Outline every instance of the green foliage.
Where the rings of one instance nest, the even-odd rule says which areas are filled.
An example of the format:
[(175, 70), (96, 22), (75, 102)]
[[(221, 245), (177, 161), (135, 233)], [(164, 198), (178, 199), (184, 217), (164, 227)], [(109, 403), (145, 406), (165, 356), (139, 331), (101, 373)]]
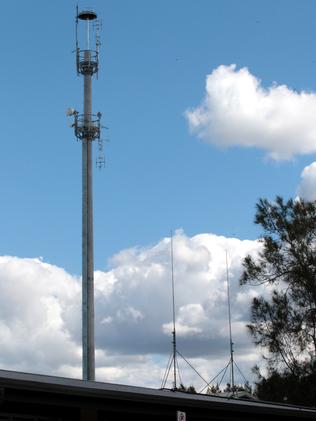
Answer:
[(222, 392), (222, 391), (217, 383), (216, 385), (212, 385), (208, 388), (208, 392), (206, 393), (211, 394), (218, 394)]
[(184, 386), (181, 382), (180, 386), (178, 386), (175, 390), (177, 391), (189, 393), (194, 393), (192, 394), (196, 393), (196, 391), (193, 385), (191, 385), (188, 387)]
[(246, 392), (250, 394), (252, 394), (252, 389), (251, 385), (247, 382), (244, 384), (234, 385), (234, 387), (229, 383), (226, 384), (226, 387), (222, 388), (218, 384), (214, 385), (211, 385), (208, 389), (207, 394), (213, 395), (217, 395), (222, 393), (235, 392)]
[[(254, 297), (251, 308), (251, 322), (248, 327), (256, 345), (267, 351), (265, 356), (270, 375), (268, 380), (261, 377), (257, 386), (263, 396), (262, 388), (279, 384), (279, 386), (287, 381), (292, 384), (295, 378), (298, 385), (309, 380), (315, 375), (314, 363), (316, 356), (316, 202), (295, 201), (291, 200), (285, 202), (281, 197), (277, 197), (275, 202), (271, 203), (265, 199), (260, 199), (256, 207), (255, 223), (263, 227), (262, 249), (258, 257), (247, 256), (243, 262), (244, 271), (241, 277), (240, 283), (254, 285), (265, 284), (270, 287), (270, 297)], [(290, 393), (286, 393), (288, 401), (294, 402)], [(281, 395), (277, 394), (279, 400)]]
[(260, 375), (259, 376), (259, 380), (256, 384), (256, 394), (259, 399), (269, 401), (281, 402), (309, 406), (315, 406), (316, 398), (316, 371), (310, 374), (301, 376), (297, 376), (286, 371), (281, 373), (272, 370), (266, 378)]
[(250, 394), (252, 394), (252, 389), (249, 383), (247, 381), (246, 383), (242, 385), (242, 384), (232, 386), (230, 383), (227, 383), (225, 388), (224, 388), (223, 392), (246, 392)]

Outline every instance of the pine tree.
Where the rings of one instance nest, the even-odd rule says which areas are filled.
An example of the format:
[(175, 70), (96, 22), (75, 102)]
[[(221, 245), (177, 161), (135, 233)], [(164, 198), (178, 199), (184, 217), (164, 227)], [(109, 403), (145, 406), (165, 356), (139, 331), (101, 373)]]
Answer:
[[(289, 200), (285, 202), (281, 197), (277, 197), (275, 202), (271, 203), (265, 199), (260, 199), (256, 206), (255, 223), (263, 227), (263, 235), (261, 239), (262, 249), (257, 257), (247, 256), (243, 262), (244, 270), (240, 281), (241, 285), (247, 284), (254, 285), (266, 284), (272, 288), (269, 299), (262, 296), (254, 298), (251, 307), (251, 322), (247, 325), (256, 345), (266, 350), (265, 358), (267, 363), (270, 378), (276, 380), (276, 375), (280, 375), (282, 379), (291, 377), (291, 381), (312, 378), (315, 373), (316, 347), (316, 202), (306, 202), (302, 200)], [(267, 379), (261, 378), (258, 384), (266, 383)]]

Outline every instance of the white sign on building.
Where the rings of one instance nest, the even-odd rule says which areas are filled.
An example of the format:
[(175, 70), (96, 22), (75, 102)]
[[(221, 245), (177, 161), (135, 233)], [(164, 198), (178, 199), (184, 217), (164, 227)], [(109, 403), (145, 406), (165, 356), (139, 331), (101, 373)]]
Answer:
[(177, 421), (186, 421), (186, 413), (181, 411), (177, 411)]

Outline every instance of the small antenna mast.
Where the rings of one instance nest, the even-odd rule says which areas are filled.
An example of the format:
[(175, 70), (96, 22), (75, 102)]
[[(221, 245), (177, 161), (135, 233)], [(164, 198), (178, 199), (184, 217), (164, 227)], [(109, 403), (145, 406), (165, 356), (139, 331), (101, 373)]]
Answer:
[(174, 269), (173, 248), (173, 233), (171, 229), (171, 235), (170, 239), (171, 239), (170, 243), (171, 251), (171, 266), (172, 286), (172, 294), (173, 314), (173, 330), (172, 334), (173, 338), (172, 345), (173, 343), (173, 358), (174, 384), (174, 389), (176, 389), (177, 385), (176, 368), (177, 370), (176, 359), (177, 348), (176, 345), (176, 336), (175, 315), (175, 297), (174, 276)]
[(177, 350), (176, 333), (175, 303), (175, 293), (174, 270), (174, 264), (173, 241), (173, 232), (171, 228), (170, 235), (170, 240), (171, 262), (171, 268), (172, 290), (172, 302), (173, 322), (172, 341), (173, 349), (168, 361), (166, 370), (162, 381), (161, 388), (164, 388), (168, 379), (169, 374), (172, 366), (173, 366), (173, 386), (172, 390), (177, 391), (177, 371), (178, 369), (180, 384), (182, 384), (181, 376), (180, 375), (180, 371), (177, 359), (177, 355), (179, 355), (209, 387), (210, 383), (206, 381), (182, 354)]
[[(248, 382), (238, 366), (234, 360), (234, 345), (232, 337), (232, 328), (231, 315), (230, 292), (229, 274), (228, 267), (228, 253), (226, 248), (226, 269), (227, 291), (228, 312), (229, 330), (230, 356), (228, 364), (207, 384), (209, 386), (218, 376), (222, 374), (222, 376), (219, 385), (220, 385), (224, 377), (229, 366), (230, 366), (230, 382), (232, 395), (233, 397), (236, 395), (235, 384), (235, 380), (234, 365), (238, 370), (238, 371), (243, 378), (246, 385)], [(205, 388), (204, 388), (198, 393), (201, 393)]]
[(228, 257), (227, 248), (226, 250), (226, 270), (227, 290), (228, 310), (229, 324), (229, 328), (230, 348), (230, 356), (231, 376), (231, 383), (233, 394), (234, 394), (235, 385), (234, 384), (234, 354), (232, 337), (231, 316), (230, 294), (229, 274), (228, 269)]

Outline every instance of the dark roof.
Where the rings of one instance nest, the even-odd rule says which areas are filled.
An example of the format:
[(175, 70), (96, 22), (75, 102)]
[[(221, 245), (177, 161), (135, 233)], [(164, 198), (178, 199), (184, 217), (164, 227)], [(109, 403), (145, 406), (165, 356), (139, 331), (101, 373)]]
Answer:
[[(183, 408), (186, 409), (213, 410), (224, 412), (228, 411), (249, 413), (278, 415), (289, 417), (316, 418), (316, 410), (314, 409), (282, 404), (277, 404), (265, 402), (197, 394), (192, 394), (164, 389), (155, 389), (109, 383), (82, 381), (82, 380), (42, 375), (0, 370), (0, 387), (7, 391), (10, 398), (10, 390), (17, 390), (21, 393), (27, 393), (53, 395), (57, 398), (63, 396), (63, 402), (69, 398), (81, 401), (85, 399), (93, 399), (96, 405), (103, 403), (107, 400), (113, 402), (119, 407), (123, 401), (125, 406), (129, 402), (138, 403), (139, 406), (149, 404), (151, 408), (166, 406), (179, 409)], [(14, 397), (19, 396), (15, 391)]]

